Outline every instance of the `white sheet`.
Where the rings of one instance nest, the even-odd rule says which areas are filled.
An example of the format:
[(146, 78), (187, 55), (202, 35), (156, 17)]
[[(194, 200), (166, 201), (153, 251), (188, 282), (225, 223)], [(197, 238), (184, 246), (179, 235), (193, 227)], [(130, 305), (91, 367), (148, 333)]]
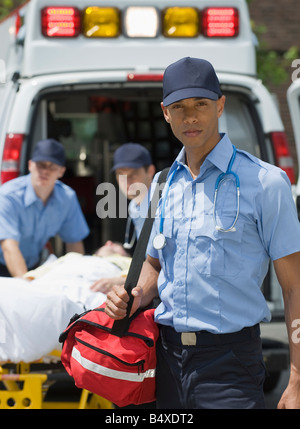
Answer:
[(113, 264), (100, 257), (71, 254), (60, 263), (54, 264), (52, 269), (41, 277), (30, 282), (22, 279), (0, 277), (0, 362), (12, 361), (16, 363), (21, 361), (28, 362), (35, 361), (61, 347), (58, 341), (58, 337), (68, 324), (70, 319), (75, 313), (79, 314), (85, 310), (99, 306), (105, 301), (105, 294), (90, 291), (90, 285), (96, 280), (102, 277), (111, 277), (120, 275), (121, 270)]

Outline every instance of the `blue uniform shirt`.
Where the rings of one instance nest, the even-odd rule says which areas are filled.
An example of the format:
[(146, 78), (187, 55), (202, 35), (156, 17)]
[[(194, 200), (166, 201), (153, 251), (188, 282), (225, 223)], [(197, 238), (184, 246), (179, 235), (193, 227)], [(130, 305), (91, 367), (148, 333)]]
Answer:
[[(40, 253), (49, 239), (58, 234), (64, 242), (76, 242), (85, 238), (89, 233), (89, 229), (83, 215), (75, 192), (68, 186), (59, 181), (56, 182), (54, 189), (46, 205), (37, 197), (31, 184), (30, 175), (25, 175), (3, 184), (0, 189), (0, 240), (9, 238), (18, 241), (20, 250), (29, 269), (38, 263), (40, 257)], [(2, 250), (0, 245), (0, 263), (5, 264)]]
[[(150, 256), (159, 259), (162, 268), (158, 280), (158, 288), (161, 301), (155, 312), (155, 320), (160, 323), (174, 327), (178, 332), (204, 330), (216, 333), (235, 332), (247, 326), (252, 326), (259, 322), (270, 320), (270, 312), (260, 288), (267, 272), (270, 258), (275, 260), (300, 250), (300, 228), (288, 178), (282, 170), (264, 162), (245, 152), (238, 150), (232, 169), (240, 178), (240, 211), (234, 232), (224, 232), (216, 230), (213, 218), (213, 205), (215, 185), (218, 176), (227, 170), (233, 151), (232, 145), (227, 135), (222, 135), (222, 139), (209, 154), (202, 165), (198, 176), (194, 181), (185, 163), (185, 152), (184, 147), (171, 167), (168, 177), (168, 182), (173, 171), (177, 170), (171, 184), (165, 206), (163, 233), (166, 238), (166, 246), (161, 250), (156, 250), (153, 246), (153, 238), (159, 233), (160, 217), (163, 198), (159, 204), (147, 251)], [(237, 205), (235, 181), (228, 177), (220, 187), (215, 211), (218, 225), (228, 228), (235, 218)], [(164, 190), (163, 196), (168, 188), (168, 183)]]
[(146, 217), (147, 217), (149, 202), (149, 198), (150, 192), (148, 192), (148, 193), (144, 198), (141, 203), (137, 205), (134, 200), (131, 200), (128, 207), (128, 213), (134, 224), (135, 229), (137, 236), (138, 239), (139, 237)]

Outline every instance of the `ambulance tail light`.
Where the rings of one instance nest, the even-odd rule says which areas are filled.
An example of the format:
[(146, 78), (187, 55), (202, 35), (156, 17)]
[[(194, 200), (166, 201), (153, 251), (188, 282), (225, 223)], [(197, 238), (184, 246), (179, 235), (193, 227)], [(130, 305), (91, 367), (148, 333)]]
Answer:
[(6, 137), (4, 148), (2, 161), (1, 178), (1, 182), (2, 184), (6, 182), (19, 176), (20, 172), (20, 161), (22, 146), (24, 139), (24, 134), (15, 134), (9, 133)]
[(239, 16), (237, 8), (218, 8), (207, 8), (202, 11), (202, 32), (205, 37), (234, 37), (238, 36), (239, 32)]
[(286, 172), (292, 184), (296, 183), (295, 177), (295, 173), (293, 164), (293, 160), (290, 152), (286, 135), (284, 132), (272, 132), (270, 135), (274, 150), (276, 165)]
[(76, 37), (79, 35), (81, 27), (80, 18), (80, 12), (78, 8), (72, 7), (47, 7), (42, 10), (42, 34), (47, 37)]

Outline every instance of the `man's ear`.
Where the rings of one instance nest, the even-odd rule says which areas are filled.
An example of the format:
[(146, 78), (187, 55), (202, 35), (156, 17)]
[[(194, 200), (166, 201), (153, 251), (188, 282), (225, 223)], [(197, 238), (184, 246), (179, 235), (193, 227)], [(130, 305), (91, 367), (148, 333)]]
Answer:
[(223, 94), (217, 101), (217, 110), (218, 118), (220, 118), (223, 113), (225, 104), (226, 97)]
[(163, 104), (163, 102), (161, 102), (161, 106), (163, 113), (165, 119), (167, 123), (170, 123), (170, 120), (169, 119), (167, 107), (166, 108)]
[(60, 169), (58, 173), (58, 179), (62, 178), (66, 170), (66, 167), (60, 167)]

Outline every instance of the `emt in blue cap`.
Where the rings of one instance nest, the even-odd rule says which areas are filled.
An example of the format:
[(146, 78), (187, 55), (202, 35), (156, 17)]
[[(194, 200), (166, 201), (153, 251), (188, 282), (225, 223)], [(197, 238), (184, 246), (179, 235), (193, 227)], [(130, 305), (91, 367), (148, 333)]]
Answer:
[[(152, 162), (151, 154), (145, 147), (140, 144), (131, 142), (122, 144), (114, 153), (114, 161), (112, 171), (115, 172), (117, 182), (122, 193), (130, 202), (128, 206), (128, 215), (123, 246), (126, 251), (131, 252), (142, 229), (143, 224), (148, 211), (150, 188), (155, 172), (155, 167)], [(91, 286), (92, 291), (99, 291), (106, 294), (115, 284), (124, 284), (124, 278), (121, 277), (115, 278), (102, 278), (94, 282)]]
[(49, 239), (58, 234), (66, 244), (66, 251), (84, 254), (84, 246), (82, 240), (90, 233), (75, 192), (59, 180), (65, 172), (65, 152), (62, 144), (52, 139), (48, 139), (37, 142), (28, 165), (30, 174), (12, 180), (2, 185), (0, 189), (0, 276), (22, 277), (27, 271), (39, 265), (41, 253)]
[[(160, 339), (157, 345), (157, 407), (162, 408), (264, 408), (263, 386), (265, 371), (262, 355), (259, 323), (270, 321), (270, 312), (261, 290), (262, 283), (272, 259), (283, 294), (290, 345), (291, 359), (289, 383), (278, 405), (279, 408), (300, 408), (300, 343), (292, 340), (292, 322), (299, 319), (300, 285), (300, 228), (289, 180), (282, 170), (234, 147), (227, 135), (219, 133), (218, 120), (222, 114), (225, 103), (216, 74), (211, 64), (204, 60), (187, 57), (172, 64), (164, 71), (162, 111), (174, 134), (184, 145), (171, 168), (157, 212), (148, 248), (148, 255), (137, 286), (132, 292), (134, 296), (132, 311), (147, 304), (159, 294), (161, 301), (155, 312), (155, 320), (160, 326)], [(106, 313), (115, 319), (124, 318), (129, 297), (123, 287), (117, 286), (108, 294)]]
[(124, 245), (126, 249), (132, 248), (134, 241), (134, 237), (129, 238), (129, 227), (131, 219), (134, 224), (136, 237), (139, 237), (148, 208), (148, 198), (144, 198), (148, 195), (148, 193), (155, 171), (155, 167), (152, 162), (151, 154), (145, 147), (137, 143), (124, 143), (114, 152), (114, 164), (112, 170), (115, 172), (117, 181), (121, 191), (130, 201), (128, 208), (129, 215), (127, 225)]

